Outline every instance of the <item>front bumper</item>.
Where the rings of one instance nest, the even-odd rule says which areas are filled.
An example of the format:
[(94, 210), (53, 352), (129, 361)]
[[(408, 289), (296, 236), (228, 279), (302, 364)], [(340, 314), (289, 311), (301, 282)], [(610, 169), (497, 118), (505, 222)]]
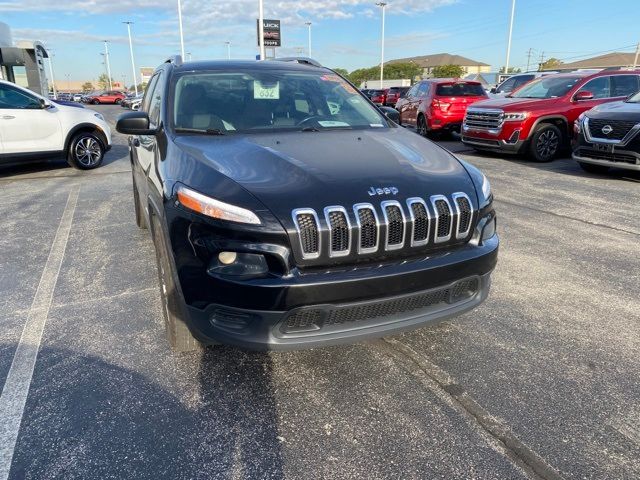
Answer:
[(627, 145), (621, 146), (615, 144), (610, 146), (603, 145), (599, 148), (594, 144), (586, 141), (583, 135), (580, 135), (577, 142), (574, 142), (574, 150), (572, 156), (573, 159), (579, 162), (623, 169), (636, 171), (640, 171), (640, 152), (638, 148), (640, 142), (634, 141)]
[(520, 154), (524, 152), (528, 144), (524, 125), (516, 122), (505, 122), (500, 128), (493, 130), (481, 130), (468, 127), (463, 121), (461, 132), (461, 141), (465, 144), (478, 149), (503, 152), (509, 154)]
[(219, 300), (200, 308), (190, 305), (188, 323), (194, 336), (204, 343), (220, 342), (253, 349), (286, 350), (355, 342), (372, 337), (379, 337), (442, 321), (470, 310), (485, 300), (490, 289), (490, 274), (496, 265), (499, 241), (495, 235), (481, 245), (468, 244), (456, 249), (417, 259), (392, 264), (330, 271), (296, 272), (289, 277), (257, 279), (242, 282), (219, 278), (209, 278), (207, 283), (220, 292)]

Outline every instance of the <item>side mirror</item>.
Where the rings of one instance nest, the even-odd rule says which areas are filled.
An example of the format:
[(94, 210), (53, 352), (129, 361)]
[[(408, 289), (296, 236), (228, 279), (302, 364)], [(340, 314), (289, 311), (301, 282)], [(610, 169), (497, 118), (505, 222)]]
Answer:
[(592, 100), (594, 97), (593, 93), (589, 91), (580, 91), (576, 93), (574, 97), (574, 101), (581, 101)]
[(383, 106), (378, 107), (384, 115), (389, 119), (396, 123), (399, 123), (400, 119), (400, 114), (395, 108)]
[(498, 88), (495, 87), (491, 88), (490, 92), (491, 94), (495, 94), (497, 93), (497, 89)]
[(158, 132), (154, 129), (150, 129), (150, 121), (147, 113), (145, 112), (136, 111), (122, 114), (119, 117), (116, 124), (116, 130), (120, 133), (128, 135), (154, 135)]

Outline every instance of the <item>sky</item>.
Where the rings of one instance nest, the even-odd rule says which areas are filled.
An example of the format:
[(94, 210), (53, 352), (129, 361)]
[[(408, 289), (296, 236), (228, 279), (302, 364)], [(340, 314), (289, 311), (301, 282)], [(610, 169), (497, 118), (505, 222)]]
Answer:
[[(177, 0), (0, 0), (0, 21), (10, 25), (14, 40), (41, 40), (53, 51), (56, 80), (94, 80), (105, 71), (103, 62), (104, 40), (109, 40), (112, 77), (132, 84), (132, 75), (126, 26), (122, 21), (133, 21), (132, 29), (136, 67), (153, 67), (180, 51), (177, 14)], [(452, 53), (490, 64), (495, 71), (505, 63), (511, 0), (386, 0), (386, 24), (385, 61), (397, 58), (438, 53)], [(528, 51), (532, 48), (531, 65), (535, 65), (541, 55), (573, 61), (612, 51), (634, 51), (640, 36), (636, 18), (640, 0), (562, 0), (517, 0), (514, 23), (510, 65), (526, 69)], [(374, 0), (264, 0), (265, 18), (281, 19), (283, 47), (278, 49), (277, 56), (289, 56), (307, 52), (307, 21), (312, 22), (312, 56), (326, 66), (353, 69), (373, 66), (380, 63), (381, 11)], [(258, 0), (182, 0), (185, 48), (194, 60), (227, 58), (227, 42), (231, 42), (231, 58), (253, 59), (257, 53), (256, 24)]]

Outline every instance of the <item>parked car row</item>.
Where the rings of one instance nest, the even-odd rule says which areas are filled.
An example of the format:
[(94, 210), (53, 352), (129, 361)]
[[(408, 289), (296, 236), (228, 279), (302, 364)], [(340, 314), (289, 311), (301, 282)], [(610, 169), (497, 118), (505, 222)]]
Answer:
[(100, 104), (120, 104), (127, 96), (124, 92), (111, 90), (112, 91), (105, 91), (93, 92), (86, 94), (82, 97), (82, 102), (85, 103), (97, 105)]
[(140, 106), (144, 93), (143, 92), (136, 95), (130, 96), (121, 101), (120, 104), (123, 108), (134, 110), (139, 110)]

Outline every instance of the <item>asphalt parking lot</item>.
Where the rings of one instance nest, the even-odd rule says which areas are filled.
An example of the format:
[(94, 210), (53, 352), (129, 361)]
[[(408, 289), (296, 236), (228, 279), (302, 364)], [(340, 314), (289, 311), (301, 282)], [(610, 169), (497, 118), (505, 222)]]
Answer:
[[(640, 175), (619, 171), (607, 176), (586, 175), (570, 158), (543, 165), (476, 154), (454, 140), (442, 143), (482, 169), (493, 183), (502, 245), (491, 296), (478, 310), (457, 319), (404, 335), (351, 346), (282, 353), (249, 353), (226, 347), (208, 348), (201, 353), (173, 355), (163, 335), (153, 247), (147, 231), (138, 230), (134, 221), (128, 153), (124, 137), (117, 134), (104, 166), (91, 172), (74, 171), (63, 163), (0, 170), (2, 195), (0, 227), (0, 385), (5, 385), (14, 356), (39, 348), (22, 419), (0, 418), (0, 433), (20, 424), (15, 448), (0, 445), (0, 479), (4, 468), (11, 479), (233, 478), (428, 479), (478, 478), (617, 479), (640, 478), (640, 271), (639, 240)], [(113, 124), (120, 107), (96, 106)], [(44, 328), (40, 345), (32, 341), (37, 328)], [(1, 396), (20, 395), (5, 388)]]

